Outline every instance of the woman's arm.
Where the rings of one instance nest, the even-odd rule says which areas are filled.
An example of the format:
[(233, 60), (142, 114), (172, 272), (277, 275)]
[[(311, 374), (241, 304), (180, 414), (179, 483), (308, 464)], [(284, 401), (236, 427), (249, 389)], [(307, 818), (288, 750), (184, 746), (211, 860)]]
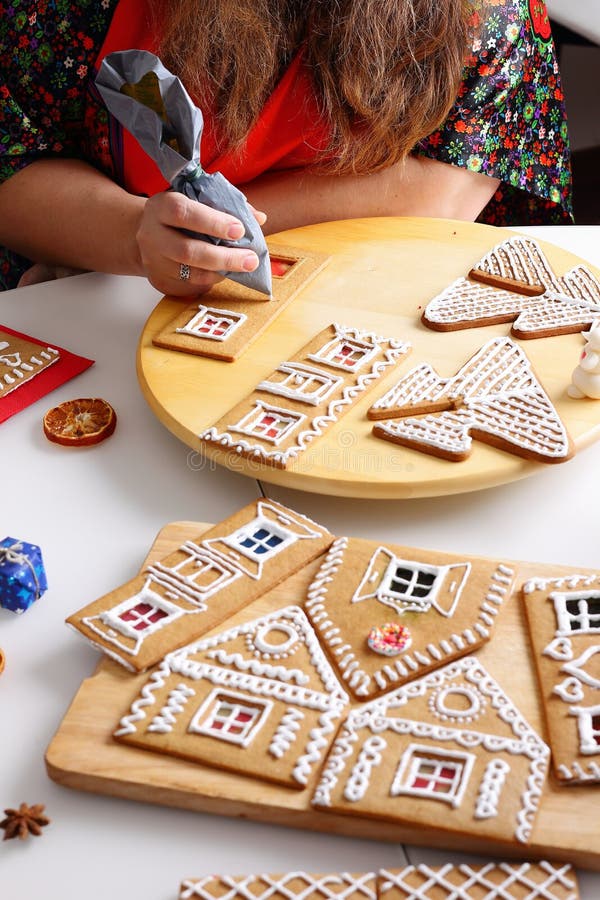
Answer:
[[(230, 215), (219, 213), (174, 192), (159, 193), (148, 200), (130, 194), (85, 162), (67, 159), (42, 159), (19, 171), (0, 186), (0, 242), (26, 257), (42, 264), (117, 273), (145, 275), (159, 291), (180, 296), (193, 296), (206, 290), (221, 278), (218, 270), (251, 271), (259, 264), (255, 253), (210, 244), (185, 236), (182, 228), (234, 240), (242, 235), (242, 225)], [(492, 195), (498, 182), (493, 179), (425, 158), (411, 157), (403, 164), (372, 175), (360, 176), (317, 175), (298, 171), (268, 174), (243, 187), (253, 205), (268, 211), (268, 233), (312, 223), (357, 217), (406, 215), (474, 219)], [(190, 281), (181, 281), (179, 273), (182, 262), (191, 267)], [(255, 213), (259, 222), (264, 223), (264, 213)]]
[[(215, 211), (174, 192), (161, 193), (147, 200), (128, 193), (103, 174), (79, 159), (40, 159), (18, 172), (0, 186), (0, 243), (37, 263), (53, 268), (62, 267), (122, 274), (145, 275), (158, 290), (180, 296), (196, 296), (223, 278), (218, 271), (253, 271), (258, 265), (258, 257), (252, 251), (218, 246), (186, 236), (182, 228), (234, 241), (243, 235), (243, 225), (231, 215)], [(180, 266), (183, 262), (190, 266), (190, 280), (181, 281)], [(254, 212), (259, 222), (264, 221), (264, 214)]]
[(356, 176), (319, 175), (306, 172), (281, 172), (262, 176), (241, 187), (251, 202), (260, 209), (266, 210), (268, 217), (264, 230), (269, 233), (318, 222), (374, 216), (415, 216), (447, 218), (474, 221), (496, 191), (498, 180), (458, 167), (420, 156), (411, 156), (403, 163), (370, 175)]

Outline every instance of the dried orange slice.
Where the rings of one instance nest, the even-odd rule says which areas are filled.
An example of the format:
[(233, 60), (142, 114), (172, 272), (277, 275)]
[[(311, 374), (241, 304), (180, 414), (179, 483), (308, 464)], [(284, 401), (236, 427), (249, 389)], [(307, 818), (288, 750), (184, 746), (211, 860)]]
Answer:
[(114, 432), (116, 425), (116, 413), (108, 402), (99, 398), (84, 398), (66, 401), (51, 409), (45, 415), (43, 421), (44, 434), (51, 441), (66, 446), (88, 446), (96, 444), (104, 440)]

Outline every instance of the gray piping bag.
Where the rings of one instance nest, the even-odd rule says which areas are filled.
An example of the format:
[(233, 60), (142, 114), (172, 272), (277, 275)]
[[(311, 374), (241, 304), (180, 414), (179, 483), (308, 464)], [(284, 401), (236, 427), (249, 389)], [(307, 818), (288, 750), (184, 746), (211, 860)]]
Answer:
[(225, 272), (221, 274), (248, 287), (270, 296), (272, 285), (269, 255), (262, 231), (252, 213), (245, 196), (219, 172), (209, 174), (202, 169), (200, 158), (200, 145), (204, 122), (201, 110), (195, 106), (180, 80), (168, 71), (156, 56), (146, 51), (133, 49), (109, 54), (103, 59), (96, 81), (96, 85), (109, 111), (136, 139), (156, 164), (173, 189), (212, 208), (231, 214), (241, 221), (245, 229), (245, 235), (238, 241), (223, 240), (207, 235), (194, 233), (194, 237), (215, 244), (253, 250), (259, 257), (259, 266), (255, 271), (247, 273)]

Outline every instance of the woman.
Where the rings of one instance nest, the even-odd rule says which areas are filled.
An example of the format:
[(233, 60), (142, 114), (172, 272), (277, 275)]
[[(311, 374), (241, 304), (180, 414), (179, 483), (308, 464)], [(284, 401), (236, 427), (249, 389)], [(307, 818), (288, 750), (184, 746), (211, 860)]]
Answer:
[(325, 220), (381, 215), (418, 215), (488, 221), (497, 224), (569, 221), (570, 181), (567, 136), (561, 88), (545, 7), (540, 0), (342, 0), (129, 0), (104, 0), (99, 4), (77, 4), (64, 0), (23, 0), (18, 7), (0, 1), (0, 243), (12, 249), (0, 259), (2, 287), (14, 286), (31, 261), (38, 263), (20, 283), (47, 277), (61, 267), (145, 275), (158, 290), (181, 296), (197, 295), (219, 279), (218, 270), (250, 271), (258, 264), (254, 254), (186, 238), (181, 228), (236, 240), (242, 234), (239, 222), (170, 192), (149, 160), (104, 109), (92, 82), (102, 57), (116, 49), (150, 49), (182, 80), (206, 116), (201, 158), (207, 171), (219, 170), (246, 193), (266, 233)]

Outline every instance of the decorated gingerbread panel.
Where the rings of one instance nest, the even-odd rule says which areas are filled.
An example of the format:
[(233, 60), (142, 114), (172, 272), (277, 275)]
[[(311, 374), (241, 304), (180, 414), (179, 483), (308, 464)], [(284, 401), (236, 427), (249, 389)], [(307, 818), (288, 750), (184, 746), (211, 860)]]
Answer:
[(503, 602), (510, 595), (513, 578), (512, 569), (503, 563), (392, 545), (384, 545), (361, 539), (342, 537), (334, 541), (309, 589), (305, 608), (340, 677), (355, 697), (363, 699), (380, 694), (474, 650), (490, 638)]
[(43, 371), (60, 360), (60, 352), (52, 347), (44, 347), (0, 329), (0, 399), (34, 378)]
[(247, 288), (228, 280), (213, 287), (197, 306), (187, 304), (175, 318), (151, 339), (155, 346), (230, 362), (238, 358), (251, 344), (309, 283), (327, 263), (329, 257), (286, 246), (274, 246), (271, 250), (272, 297), (249, 293)]
[(316, 808), (337, 813), (373, 817), (394, 822), (413, 823), (460, 834), (477, 832), (478, 836), (525, 843), (529, 841), (548, 766), (549, 750), (475, 656), (468, 657), (450, 664), (349, 712), (329, 753), (312, 800)]
[(548, 463), (558, 463), (568, 460), (574, 452), (570, 438), (550, 399), (539, 382), (523, 349), (506, 336), (489, 340), (452, 378), (441, 378), (429, 364), (425, 363), (408, 373), (368, 410), (369, 417), (380, 421), (372, 430), (376, 437), (452, 461), (462, 461), (471, 454), (472, 438), (527, 459)]
[(114, 733), (118, 740), (148, 749), (171, 754), (205, 764), (302, 789), (319, 766), (332, 739), (348, 699), (321, 648), (306, 616), (300, 608), (291, 606), (202, 640), (168, 656), (150, 678)]
[(542, 862), (492, 862), (480, 864), (408, 865), (401, 868), (354, 874), (345, 872), (321, 875), (298, 871), (284, 874), (210, 875), (195, 879), (185, 879), (180, 886), (179, 900), (198, 898), (202, 900), (578, 900), (579, 895), (576, 875), (571, 865)]
[(530, 579), (522, 588), (529, 630), (539, 681), (539, 688), (547, 723), (554, 774), (564, 785), (600, 781), (600, 574), (581, 575), (555, 579), (541, 578)]
[(344, 872), (332, 874), (313, 874), (301, 871), (282, 874), (266, 874), (233, 876), (225, 875), (211, 875), (196, 879), (185, 879), (181, 886), (178, 900), (190, 900), (195, 897), (204, 900), (274, 900), (377, 900), (376, 885), (376, 877), (374, 872), (354, 874)]
[(78, 611), (67, 619), (67, 623), (111, 657), (131, 670), (142, 671), (162, 659), (165, 654), (200, 636), (301, 568), (327, 549), (334, 539), (324, 527), (274, 501), (263, 499), (254, 502), (217, 525), (199, 539), (187, 541), (168, 557), (150, 565), (137, 577)]
[(334, 324), (318, 334), (294, 356), (283, 362), (243, 400), (211, 427), (201, 434), (200, 438), (209, 444), (231, 450), (236, 454), (279, 468), (284, 468), (330, 425), (338, 420), (370, 388), (408, 353), (409, 345), (399, 340), (383, 338), (371, 332)]
[(499, 244), (476, 263), (469, 273), (469, 278), (460, 277), (428, 303), (422, 317), (425, 324), (434, 330), (445, 331), (512, 322), (512, 335), (523, 339), (544, 337), (577, 332), (589, 327), (600, 320), (600, 282), (586, 266), (579, 265), (558, 277), (538, 243), (530, 238), (515, 236)]
[(377, 900), (552, 900), (578, 900), (579, 894), (576, 876), (571, 865), (541, 861), (537, 862), (492, 862), (484, 864), (446, 864), (441, 866), (411, 865), (400, 869), (380, 870), (377, 877)]

